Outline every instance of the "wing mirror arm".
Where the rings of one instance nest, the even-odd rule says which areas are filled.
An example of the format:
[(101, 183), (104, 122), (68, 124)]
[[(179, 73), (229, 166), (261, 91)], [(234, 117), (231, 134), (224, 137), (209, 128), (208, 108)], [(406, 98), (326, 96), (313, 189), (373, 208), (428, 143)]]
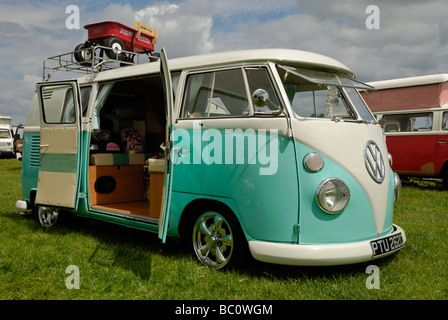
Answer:
[(266, 90), (259, 88), (261, 89), (256, 89), (252, 94), (252, 101), (253, 105), (260, 108), (265, 106), (269, 103), (275, 107), (280, 113), (284, 114), (287, 120), (287, 135), (290, 139), (292, 137), (291, 120), (287, 113), (277, 105), (270, 100), (268, 92)]

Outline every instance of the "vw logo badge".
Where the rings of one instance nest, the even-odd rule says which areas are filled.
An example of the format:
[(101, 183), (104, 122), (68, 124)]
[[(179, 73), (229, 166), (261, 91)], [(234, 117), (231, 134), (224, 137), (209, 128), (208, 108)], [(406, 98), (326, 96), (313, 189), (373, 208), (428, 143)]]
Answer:
[(383, 183), (385, 176), (385, 167), (382, 155), (380, 149), (374, 141), (371, 140), (367, 142), (364, 151), (364, 160), (366, 168), (368, 172), (372, 179), (378, 183)]

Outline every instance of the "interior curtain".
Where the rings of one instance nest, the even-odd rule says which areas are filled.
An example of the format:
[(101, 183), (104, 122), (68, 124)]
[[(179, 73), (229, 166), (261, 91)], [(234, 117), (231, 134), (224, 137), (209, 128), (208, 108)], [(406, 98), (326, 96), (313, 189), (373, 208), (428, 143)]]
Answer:
[(93, 130), (99, 130), (100, 128), (100, 119), (99, 115), (101, 110), (114, 84), (115, 83), (105, 83), (107, 84), (102, 84), (98, 92), (95, 103), (95, 107), (93, 111), (93, 117), (92, 122), (93, 126)]

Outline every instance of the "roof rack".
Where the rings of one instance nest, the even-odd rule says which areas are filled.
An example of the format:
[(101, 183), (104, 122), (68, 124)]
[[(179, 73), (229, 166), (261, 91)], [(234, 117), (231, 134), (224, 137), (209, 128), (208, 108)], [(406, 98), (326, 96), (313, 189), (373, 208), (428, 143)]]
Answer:
[(149, 62), (157, 61), (159, 58), (159, 53), (149, 52), (139, 53), (121, 50), (122, 51), (116, 53), (109, 47), (97, 45), (83, 49), (54, 56), (45, 59), (43, 63), (43, 82), (49, 81), (53, 74), (59, 71), (72, 73), (91, 74), (91, 80), (93, 80), (98, 72), (114, 69), (121, 67), (143, 63), (145, 58), (149, 58)]

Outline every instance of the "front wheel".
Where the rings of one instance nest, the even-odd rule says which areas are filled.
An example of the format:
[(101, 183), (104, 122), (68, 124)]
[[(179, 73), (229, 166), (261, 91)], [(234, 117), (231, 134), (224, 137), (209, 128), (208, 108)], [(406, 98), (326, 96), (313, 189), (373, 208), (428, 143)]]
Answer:
[(245, 248), (247, 246), (242, 231), (234, 218), (220, 210), (207, 210), (198, 216), (193, 226), (192, 235), (192, 243), (193, 251), (201, 262), (206, 265), (215, 269), (220, 269), (231, 266), (235, 267), (244, 260)]

